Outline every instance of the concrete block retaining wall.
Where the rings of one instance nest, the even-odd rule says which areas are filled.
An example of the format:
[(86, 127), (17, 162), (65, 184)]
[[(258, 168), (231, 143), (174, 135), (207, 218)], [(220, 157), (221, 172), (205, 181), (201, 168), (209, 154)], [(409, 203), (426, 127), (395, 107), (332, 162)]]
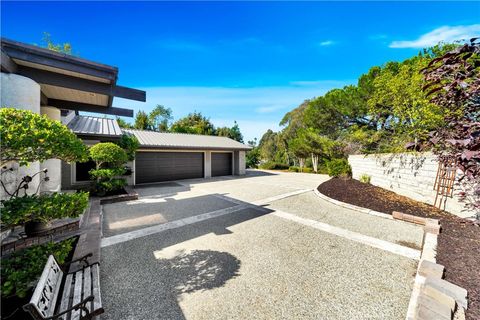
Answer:
[[(436, 193), (433, 189), (438, 167), (438, 162), (433, 154), (429, 153), (403, 153), (399, 154), (350, 155), (348, 160), (352, 168), (353, 179), (359, 179), (364, 174), (371, 176), (371, 184), (377, 186), (390, 190), (398, 194), (429, 204), (433, 205)], [(459, 185), (455, 185), (454, 194), (453, 198), (448, 198), (446, 202), (445, 210), (461, 217), (469, 217), (473, 216), (473, 212), (464, 209), (464, 204), (459, 201), (457, 195), (461, 188)]]

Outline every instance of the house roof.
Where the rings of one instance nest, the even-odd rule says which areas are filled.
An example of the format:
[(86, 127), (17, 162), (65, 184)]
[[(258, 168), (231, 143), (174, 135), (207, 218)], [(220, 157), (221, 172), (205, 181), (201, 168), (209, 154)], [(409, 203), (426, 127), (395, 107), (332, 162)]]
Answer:
[(41, 104), (64, 109), (128, 116), (133, 117), (133, 110), (112, 107), (113, 96), (140, 101), (146, 101), (145, 91), (125, 87), (117, 85), (118, 68), (80, 58), (70, 55), (7, 39), (1, 37), (1, 71), (21, 75), (36, 81), (41, 87)]
[(175, 149), (181, 149), (196, 150), (200, 149), (221, 150), (250, 150), (252, 147), (236, 141), (227, 137), (212, 136), (180, 133), (171, 133), (148, 131), (127, 129), (123, 129), (124, 132), (135, 135), (139, 141), (141, 147), (146, 148)]
[(120, 137), (123, 133), (116, 120), (114, 119), (105, 118), (89, 116), (84, 116), (76, 115), (67, 125), (74, 133), (80, 136), (84, 135), (85, 136), (113, 137)]

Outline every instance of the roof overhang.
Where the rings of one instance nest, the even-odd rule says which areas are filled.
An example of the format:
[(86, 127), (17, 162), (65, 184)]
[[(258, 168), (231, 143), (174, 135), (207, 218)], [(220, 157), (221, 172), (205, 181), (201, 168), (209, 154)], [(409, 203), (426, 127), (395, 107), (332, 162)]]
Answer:
[(102, 64), (46, 49), (2, 38), (1, 43), (1, 72), (14, 73), (30, 78), (40, 84), (42, 95), (42, 105), (48, 105), (64, 109), (110, 114), (133, 117), (133, 110), (112, 107), (113, 97), (119, 97), (132, 100), (146, 102), (146, 91), (120, 86), (116, 84), (118, 76), (118, 68)]
[(244, 148), (222, 147), (202, 146), (173, 146), (167, 145), (169, 146), (155, 145), (156, 146), (148, 145), (140, 145), (137, 151), (150, 151), (173, 150), (182, 150), (199, 151), (203, 150), (220, 151), (249, 151), (253, 148), (246, 147)]

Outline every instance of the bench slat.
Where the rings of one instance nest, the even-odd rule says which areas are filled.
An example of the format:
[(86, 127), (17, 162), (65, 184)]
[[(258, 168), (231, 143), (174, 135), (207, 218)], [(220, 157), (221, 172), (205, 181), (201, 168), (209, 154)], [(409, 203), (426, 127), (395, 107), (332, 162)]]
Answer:
[[(87, 268), (86, 268), (84, 272), (83, 291), (83, 299), (84, 299), (90, 296), (92, 292), (91, 287), (91, 268), (89, 267)], [(89, 311), (90, 313), (92, 310), (92, 303), (90, 302), (86, 304), (86, 307)]]
[[(58, 311), (58, 313), (60, 313), (66, 310), (71, 307), (71, 303), (72, 289), (73, 274), (68, 274), (66, 277), (61, 300), (60, 307)], [(65, 320), (70, 320), (70, 314), (66, 314)]]
[(99, 272), (99, 265), (95, 263), (92, 267), (92, 292), (94, 296), (93, 307), (93, 311), (98, 311), (96, 310), (102, 309), (100, 286), (99, 277), (100, 279)]
[[(81, 302), (82, 298), (82, 294), (83, 276), (83, 272), (82, 270), (75, 272), (75, 282), (74, 286), (73, 299), (72, 306), (77, 304)], [(81, 309), (72, 311), (71, 317), (71, 320), (78, 320), (80, 319), (80, 315)]]

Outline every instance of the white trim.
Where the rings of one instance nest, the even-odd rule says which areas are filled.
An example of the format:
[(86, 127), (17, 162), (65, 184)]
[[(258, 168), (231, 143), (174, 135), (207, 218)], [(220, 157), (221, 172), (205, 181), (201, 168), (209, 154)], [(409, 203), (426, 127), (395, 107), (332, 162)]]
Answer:
[(418, 250), (403, 246), (383, 240), (368, 236), (355, 232), (337, 227), (314, 220), (303, 218), (283, 211), (275, 210), (272, 215), (307, 226), (338, 236), (376, 248), (400, 255), (411, 259), (418, 260), (420, 259), (421, 252)]

